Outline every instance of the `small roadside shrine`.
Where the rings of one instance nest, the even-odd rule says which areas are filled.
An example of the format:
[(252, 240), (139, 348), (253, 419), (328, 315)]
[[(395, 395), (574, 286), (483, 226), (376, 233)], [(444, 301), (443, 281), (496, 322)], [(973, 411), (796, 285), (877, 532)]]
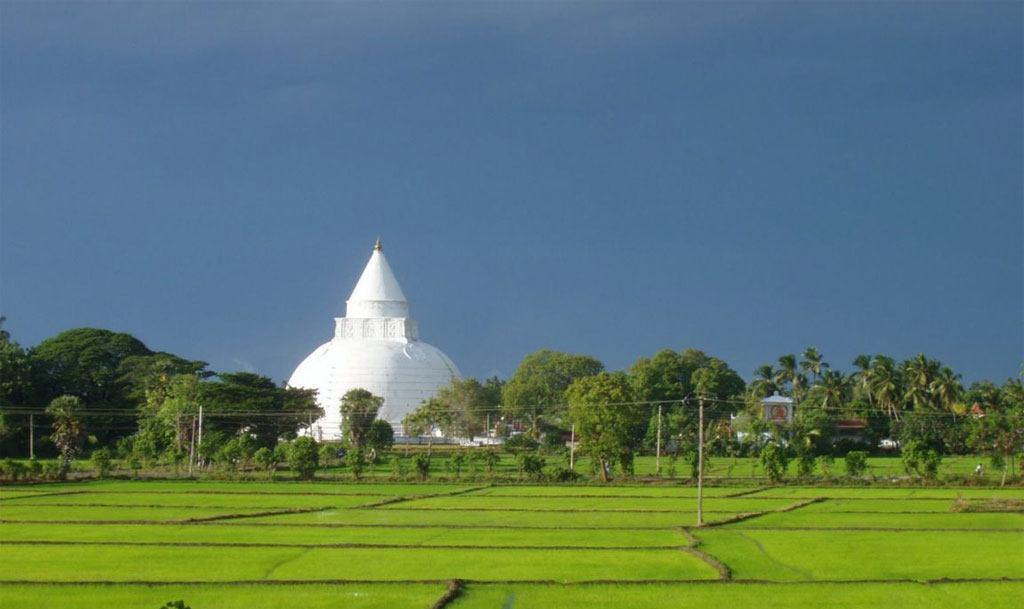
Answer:
[(792, 423), (794, 411), (794, 402), (792, 398), (783, 396), (777, 392), (770, 396), (762, 399), (764, 418), (766, 422), (783, 425)]

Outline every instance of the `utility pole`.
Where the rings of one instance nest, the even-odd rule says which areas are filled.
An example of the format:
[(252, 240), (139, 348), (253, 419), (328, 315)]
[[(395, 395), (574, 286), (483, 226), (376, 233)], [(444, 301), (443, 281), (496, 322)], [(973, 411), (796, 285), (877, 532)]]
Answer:
[(575, 440), (575, 422), (571, 426), (570, 454), (570, 470), (573, 471), (574, 469), (574, 462)]
[(702, 395), (699, 399), (699, 419), (698, 442), (698, 475), (697, 498), (697, 528), (703, 527), (703, 488), (704, 466), (704, 399)]
[(30, 459), (34, 459), (34, 415), (30, 413), (29, 418), (29, 445)]
[(192, 432), (190, 435), (189, 466), (189, 476), (191, 477), (193, 473), (193, 468), (195, 453), (196, 427), (196, 419), (197, 418), (193, 417), (192, 426)]
[[(202, 446), (203, 422), (203, 407), (200, 403), (199, 409), (198, 430), (198, 437), (197, 441), (198, 451), (201, 452)], [(201, 464), (201, 455), (197, 455), (197, 464)]]
[(658, 404), (657, 436), (656, 441), (656, 475), (660, 476), (661, 441), (662, 433), (662, 404)]

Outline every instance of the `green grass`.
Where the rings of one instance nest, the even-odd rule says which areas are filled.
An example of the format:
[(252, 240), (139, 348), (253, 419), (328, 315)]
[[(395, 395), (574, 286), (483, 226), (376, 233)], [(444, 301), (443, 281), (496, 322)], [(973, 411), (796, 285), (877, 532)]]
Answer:
[(53, 506), (36, 507), (32, 506), (0, 505), (0, 520), (19, 521), (143, 521), (177, 521), (233, 514), (260, 514), (264, 510), (242, 509), (167, 507), (138, 507), (122, 508), (87, 506), (75, 506), (71, 507)]
[(276, 548), (42, 545), (6, 545), (0, 556), (0, 581), (199, 581), (208, 582), (250, 580), (373, 580), (379, 581), (473, 579), (581, 581), (619, 578), (623, 576), (623, 565), (629, 565), (630, 578), (662, 580), (711, 579), (719, 576), (714, 569), (699, 559), (681, 550), (609, 550), (563, 551), (511, 549), (424, 549), (411, 547), (396, 549), (364, 548)]
[[(383, 507), (396, 510), (419, 509), (508, 510), (532, 510), (537, 511), (554, 510), (643, 511), (662, 511), (695, 512), (697, 504), (696, 498), (687, 497), (675, 498), (640, 498), (624, 496), (608, 497), (531, 497), (479, 496), (474, 493), (455, 496), (434, 497), (401, 502)], [(750, 499), (740, 497), (736, 498), (707, 498), (703, 501), (706, 512), (744, 512), (765, 511), (786, 506), (796, 502), (790, 499)]]
[[(22, 608), (111, 606), (147, 609), (180, 597), (195, 609), (354, 607), (358, 609), (429, 607), (441, 597), (448, 579), (470, 580), (454, 609), (568, 607), (670, 609), (719, 606), (733, 609), (892, 607), (915, 609), (1017, 606), (1024, 583), (996, 578), (1024, 579), (1024, 514), (950, 512), (958, 496), (973, 500), (1024, 497), (1024, 489), (913, 487), (708, 487), (705, 518), (713, 523), (741, 513), (772, 512), (726, 525), (690, 531), (701, 541), (697, 549), (728, 565), (735, 582), (719, 582), (720, 572), (693, 552), (681, 527), (695, 525), (695, 487), (664, 482), (650, 485), (491, 486), (322, 482), (146, 481), (102, 480), (93, 482), (0, 487), (0, 606)], [(303, 513), (254, 515), (264, 510), (327, 508)], [(195, 524), (187, 520), (232, 514), (230, 519)], [(913, 583), (941, 579), (972, 579), (977, 581)], [(796, 507), (812, 497), (825, 500)], [(398, 503), (366, 505), (397, 498)]]
[(127, 585), (77, 585), (73, 587), (54, 585), (7, 585), (0, 587), (1, 606), (20, 609), (49, 609), (55, 606), (55, 599), (60, 599), (60, 609), (95, 609), (99, 607), (116, 607), (120, 609), (157, 609), (169, 601), (183, 599), (194, 609), (280, 609), (286, 607), (315, 609), (428, 609), (444, 592), (446, 586), (438, 584), (351, 584), (329, 585), (322, 584), (302, 585), (179, 585), (157, 586)]
[(0, 500), (10, 494), (71, 491), (153, 493), (157, 492), (186, 493), (197, 492), (206, 493), (257, 494), (262, 495), (275, 494), (302, 494), (307, 493), (322, 494), (419, 495), (443, 493), (469, 489), (472, 485), (436, 484), (374, 483), (341, 483), (333, 481), (303, 482), (280, 480), (272, 482), (266, 481), (147, 480), (93, 480), (93, 481), (0, 486)]
[(83, 525), (5, 523), (0, 525), (0, 538), (6, 542), (43, 541), (99, 542), (112, 543), (232, 543), (329, 545), (334, 544), (441, 545), (519, 547), (528, 546), (606, 546), (629, 547), (690, 545), (680, 531), (669, 529), (639, 530), (521, 529), (458, 529), (379, 527), (355, 527), (349, 528), (306, 526), (286, 527), (247, 525), (149, 525), (135, 524), (104, 526)]
[(505, 607), (519, 609), (543, 609), (581, 607), (592, 609), (694, 609), (718, 608), (739, 609), (791, 609), (797, 607), (840, 609), (887, 608), (914, 609), (961, 609), (971, 607), (984, 607), (988, 609), (1017, 609), (1024, 594), (1024, 583), (956, 583), (929, 585), (902, 583), (835, 584), (831, 583), (791, 584), (686, 584), (557, 586), (497, 585), (470, 585), (465, 594), (450, 605), (450, 609), (493, 609)]
[(225, 508), (232, 510), (236, 508), (269, 510), (287, 508), (332, 507), (339, 508), (370, 504), (384, 500), (389, 496), (375, 495), (282, 495), (260, 494), (192, 494), (150, 493), (104, 493), (83, 492), (72, 494), (22, 497), (2, 500), (0, 509), (27, 505), (38, 506), (56, 505), (65, 506), (158, 506), (163, 507), (194, 506), (206, 508)]
[(824, 528), (945, 529), (1015, 529), (1024, 531), (1024, 515), (1013, 513), (923, 513), (919, 514), (889, 513), (852, 513), (818, 512), (808, 510), (810, 506), (792, 512), (769, 514), (727, 525), (727, 528), (795, 528), (805, 527)]
[[(453, 526), (472, 526), (568, 528), (590, 527), (611, 528), (623, 527), (634, 528), (668, 528), (694, 525), (696, 521), (696, 512), (585, 512), (489, 511), (450, 509), (431, 511), (384, 509), (378, 508), (338, 510), (248, 518), (245, 522), (274, 523), (352, 524)], [(707, 521), (721, 520), (737, 514), (729, 512), (708, 513)]]
[(924, 579), (943, 578), (1024, 578), (1024, 535), (1000, 532), (891, 532), (834, 530), (826, 531), (746, 530), (721, 528), (698, 531), (696, 535), (702, 542), (701, 549), (715, 556), (730, 566), (734, 579), (798, 580)]
[(1001, 497), (1024, 498), (1024, 488), (1020, 487), (1005, 488), (985, 487), (956, 488), (946, 487), (818, 487), (795, 486), (782, 486), (765, 489), (751, 495), (751, 497), (769, 497), (810, 498), (822, 496), (832, 498), (873, 499), (955, 499), (958, 495), (970, 498), (996, 498)]

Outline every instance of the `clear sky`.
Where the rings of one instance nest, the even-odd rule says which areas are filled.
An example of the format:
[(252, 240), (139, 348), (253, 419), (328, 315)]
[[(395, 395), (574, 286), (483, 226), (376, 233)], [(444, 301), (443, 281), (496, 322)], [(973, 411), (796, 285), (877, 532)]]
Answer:
[(843, 370), (856, 353), (886, 353), (901, 359), (921, 351), (954, 367), (968, 380), (1015, 376), (1024, 358), (1024, 204), (1022, 200), (1022, 3), (338, 3), (4, 2), (0, 6), (0, 307), (15, 338), (29, 345), (68, 327), (93, 326), (132, 332), (152, 348), (209, 361), (216, 370), (248, 369), (284, 380), (303, 357), (328, 338), (378, 234), (426, 339), (446, 351), (467, 375), (511, 374), (522, 355), (542, 347), (589, 353), (618, 369), (663, 347), (697, 347), (723, 358), (748, 379), (756, 366), (813, 344)]

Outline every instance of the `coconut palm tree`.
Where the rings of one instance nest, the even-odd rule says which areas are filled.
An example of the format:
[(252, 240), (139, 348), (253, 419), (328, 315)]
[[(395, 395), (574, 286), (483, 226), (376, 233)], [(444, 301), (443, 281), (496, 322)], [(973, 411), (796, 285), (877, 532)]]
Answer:
[(873, 405), (873, 398), (871, 390), (871, 374), (872, 360), (870, 356), (862, 354), (855, 357), (852, 363), (857, 370), (850, 376), (854, 386), (861, 395), (867, 400), (869, 405)]
[(912, 405), (915, 410), (933, 410), (936, 404), (932, 398), (931, 383), (937, 377), (940, 365), (937, 361), (928, 359), (925, 355), (920, 353), (902, 364), (902, 374), (904, 381), (904, 401)]
[(871, 370), (871, 391), (878, 406), (893, 420), (899, 421), (903, 394), (901, 384), (900, 372), (893, 359), (883, 355), (877, 355), (874, 359)]
[(837, 410), (845, 405), (848, 399), (850, 386), (849, 378), (845, 376), (842, 372), (831, 370), (826, 370), (823, 374), (820, 382), (816, 387), (817, 394), (820, 398), (820, 405), (823, 410)]
[(788, 386), (791, 397), (798, 402), (807, 386), (807, 377), (799, 372), (797, 363), (796, 356), (792, 354), (782, 355), (778, 360), (779, 367), (776, 371), (775, 383), (782, 389)]
[(935, 403), (944, 410), (950, 411), (963, 393), (963, 387), (958, 374), (948, 367), (943, 366), (929, 385), (930, 392)]
[(778, 386), (776, 382), (777, 372), (771, 364), (766, 364), (759, 367), (755, 370), (755, 377), (751, 384), (751, 390), (754, 395), (760, 398), (766, 397), (778, 392)]
[(820, 379), (823, 371), (829, 368), (829, 364), (823, 361), (823, 357), (816, 347), (811, 346), (804, 351), (800, 363), (800, 367), (803, 372), (811, 374), (816, 382)]

